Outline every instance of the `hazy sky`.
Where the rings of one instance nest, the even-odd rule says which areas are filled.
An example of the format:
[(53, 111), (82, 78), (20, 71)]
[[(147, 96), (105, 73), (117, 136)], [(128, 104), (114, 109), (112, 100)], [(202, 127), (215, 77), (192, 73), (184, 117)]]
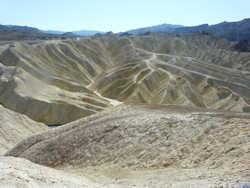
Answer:
[(0, 0), (0, 24), (8, 24), (25, 25), (37, 27), (41, 29), (48, 29), (69, 31), (86, 29), (91, 30), (113, 31), (115, 32), (164, 23), (188, 25), (188, 26), (201, 24), (205, 23), (212, 24), (218, 23), (224, 21), (238, 21), (244, 18), (250, 18), (250, 0)]

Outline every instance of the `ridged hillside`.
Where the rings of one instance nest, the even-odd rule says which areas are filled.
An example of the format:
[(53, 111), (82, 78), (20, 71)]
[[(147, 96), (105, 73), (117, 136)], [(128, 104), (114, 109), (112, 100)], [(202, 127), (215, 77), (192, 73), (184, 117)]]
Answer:
[(120, 37), (112, 34), (80, 40), (50, 41), (39, 43), (18, 43), (2, 46), (0, 52), (0, 94), (0, 102), (6, 107), (25, 114), (35, 120), (51, 125), (61, 125), (97, 112), (120, 102), (138, 104), (181, 104), (212, 109), (221, 109), (242, 112), (250, 111), (250, 54), (232, 51), (232, 43), (222, 39), (218, 39), (205, 35), (166, 36), (162, 35), (132, 36), (126, 36)]

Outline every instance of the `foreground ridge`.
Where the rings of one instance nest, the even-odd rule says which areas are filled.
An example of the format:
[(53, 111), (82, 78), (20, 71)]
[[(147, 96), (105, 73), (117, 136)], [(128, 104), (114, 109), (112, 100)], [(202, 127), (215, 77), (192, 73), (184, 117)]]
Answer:
[[(120, 179), (122, 183), (133, 181), (126, 178), (135, 175), (141, 177), (147, 174), (151, 177), (155, 177), (159, 172), (164, 177), (160, 183), (169, 183), (169, 185), (176, 183), (179, 175), (183, 181), (187, 181), (189, 173), (199, 174), (204, 178), (192, 177), (197, 184), (205, 184), (228, 183), (235, 185), (240, 181), (249, 180), (249, 154), (250, 142), (249, 138), (250, 126), (250, 115), (245, 113), (240, 113), (209, 110), (198, 108), (170, 105), (145, 105), (133, 106), (121, 105), (113, 108), (82, 119), (39, 135), (30, 137), (20, 143), (6, 154), (8, 156), (13, 156), (25, 158), (39, 164), (62, 169), (78, 175), (85, 175), (101, 181), (103, 173), (108, 179), (108, 183), (114, 183), (116, 178)], [(173, 176), (169, 176), (171, 171)], [(123, 176), (124, 172), (128, 176)], [(145, 181), (149, 181), (146, 177)], [(160, 184), (154, 183), (156, 186)]]

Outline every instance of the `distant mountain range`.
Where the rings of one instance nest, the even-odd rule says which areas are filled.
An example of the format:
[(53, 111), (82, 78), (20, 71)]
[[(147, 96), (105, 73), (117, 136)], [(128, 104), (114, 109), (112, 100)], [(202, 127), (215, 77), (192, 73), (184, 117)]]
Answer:
[(61, 35), (70, 33), (77, 36), (91, 36), (99, 33), (102, 34), (106, 33), (106, 32), (91, 30), (84, 30), (72, 31), (68, 32), (55, 30), (41, 30), (37, 28), (27, 26), (9, 25), (0, 25), (0, 29), (3, 30), (15, 31), (30, 32), (40, 33), (56, 35)]
[(31, 32), (40, 32), (40, 30), (34, 27), (25, 26), (11, 25), (6, 25), (6, 27), (14, 30), (17, 30)]
[(196, 32), (201, 32), (206, 33), (212, 35), (216, 37), (221, 37), (231, 41), (235, 41), (246, 40), (250, 41), (250, 19), (244, 19), (244, 20), (237, 22), (223, 22), (218, 24), (212, 25), (205, 24), (196, 26), (186, 26), (176, 25), (164, 24), (156, 26), (143, 28), (132, 30), (130, 30), (124, 33), (133, 34), (144, 34), (148, 32), (157, 32), (169, 34), (188, 34)]
[[(106, 32), (91, 30), (81, 30), (77, 31), (72, 31), (70, 32), (76, 35), (83, 36), (92, 36), (99, 33), (102, 34), (106, 33)], [(49, 34), (62, 34), (67, 33), (63, 31), (51, 30), (41, 30), (41, 32)]]
[(24, 40), (44, 40), (59, 39), (74, 38), (86, 36), (91, 36), (97, 34), (97, 33), (104, 34), (105, 32), (94, 31), (88, 30), (84, 30), (69, 32), (50, 30), (46, 31), (36, 28), (27, 26), (9, 25), (0, 25), (0, 41), (5, 41)]
[(173, 31), (168, 32), (168, 31), (165, 32), (169, 33), (174, 33), (183, 34), (193, 32), (206, 32), (216, 37), (221, 37), (231, 41), (250, 40), (250, 19), (244, 19), (244, 20), (237, 22), (224, 22), (214, 25), (203, 25), (191, 27), (178, 28)]
[[(250, 41), (250, 19), (245, 19), (238, 22), (223, 22), (218, 24), (212, 25), (205, 24), (196, 26), (188, 26), (178, 25), (164, 24), (153, 26), (136, 29), (118, 33), (119, 35), (130, 34), (137, 35), (146, 34), (151, 32), (155, 33), (172, 34), (185, 34), (196, 33), (198, 32), (218, 37), (224, 38), (231, 41), (240, 41), (245, 40)], [(96, 34), (103, 34), (107, 33), (102, 31), (88, 30), (83, 30), (67, 32), (54, 30), (41, 30), (33, 27), (12, 25), (0, 25), (0, 40), (17, 40), (21, 39), (25, 40), (40, 39), (67, 38), (83, 36), (92, 36)]]
[(63, 35), (52, 34), (44, 33), (39, 30), (39, 29), (31, 27), (25, 26), (7, 25), (0, 25), (0, 41), (13, 41), (32, 40), (48, 40), (57, 39), (74, 38), (78, 36), (74, 35), (67, 35), (61, 34)]

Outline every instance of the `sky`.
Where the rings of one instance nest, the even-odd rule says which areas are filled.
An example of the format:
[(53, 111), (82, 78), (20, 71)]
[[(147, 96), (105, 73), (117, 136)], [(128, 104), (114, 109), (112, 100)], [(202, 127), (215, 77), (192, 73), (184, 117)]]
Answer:
[(0, 24), (9, 25), (23, 25), (35, 27), (46, 30), (60, 30), (64, 31), (87, 30), (112, 31), (114, 32), (125, 31), (132, 29), (148, 26), (156, 25), (164, 23), (190, 26), (208, 23), (209, 24), (214, 24), (226, 21), (238, 21), (246, 18), (250, 18), (250, 0), (0, 0)]

